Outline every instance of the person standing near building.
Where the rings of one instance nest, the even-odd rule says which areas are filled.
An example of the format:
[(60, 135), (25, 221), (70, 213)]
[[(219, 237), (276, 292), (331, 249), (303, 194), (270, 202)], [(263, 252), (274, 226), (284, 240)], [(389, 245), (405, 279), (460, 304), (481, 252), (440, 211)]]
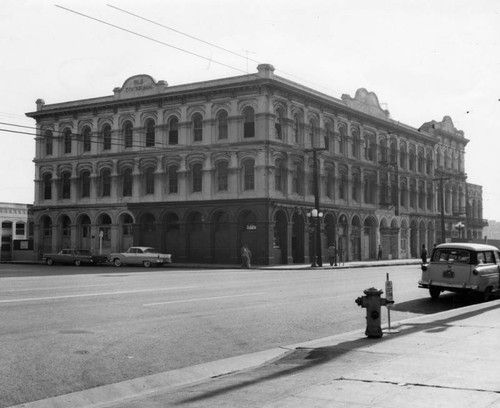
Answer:
[(252, 254), (250, 250), (247, 245), (248, 244), (244, 244), (241, 249), (242, 267), (245, 268), (250, 268), (251, 264), (251, 260)]
[(331, 266), (335, 263), (336, 253), (336, 248), (335, 243), (331, 243), (327, 250), (328, 254), (328, 258)]
[(422, 245), (421, 255), (421, 259), (423, 264), (425, 264), (427, 262), (427, 258), (428, 252), (425, 246), (425, 244)]
[(380, 244), (378, 246), (378, 253), (377, 260), (381, 260), (382, 258), (382, 248)]

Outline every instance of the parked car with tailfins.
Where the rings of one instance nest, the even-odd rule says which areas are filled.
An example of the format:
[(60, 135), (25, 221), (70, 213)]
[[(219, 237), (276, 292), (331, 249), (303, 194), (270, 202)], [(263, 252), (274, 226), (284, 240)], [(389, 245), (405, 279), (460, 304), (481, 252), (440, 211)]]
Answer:
[(97, 265), (107, 263), (107, 256), (103, 255), (93, 255), (90, 250), (82, 249), (63, 249), (57, 253), (52, 253), (44, 254), (42, 259), (47, 265), (60, 264), (72, 264), (76, 266), (79, 266), (83, 264), (93, 264)]
[(108, 260), (118, 267), (124, 265), (142, 265), (145, 267), (149, 267), (152, 265), (156, 265), (160, 266), (172, 262), (172, 255), (160, 253), (156, 248), (150, 247), (135, 246), (129, 248), (126, 252), (120, 253), (112, 253), (108, 256)]
[(429, 289), (430, 295), (433, 299), (437, 299), (442, 291), (462, 292), (476, 295), (486, 301), (490, 299), (492, 292), (499, 290), (500, 272), (500, 257), (499, 250), (495, 247), (490, 245), (470, 243), (445, 243), (434, 248), (428, 263), (422, 265), (422, 276), (418, 283), (420, 288)]

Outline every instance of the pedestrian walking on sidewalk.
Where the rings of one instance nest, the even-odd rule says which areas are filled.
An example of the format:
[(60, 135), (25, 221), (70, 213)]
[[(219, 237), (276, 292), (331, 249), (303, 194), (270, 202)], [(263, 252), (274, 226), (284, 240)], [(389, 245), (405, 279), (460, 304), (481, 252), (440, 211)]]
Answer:
[(328, 258), (329, 260), (330, 266), (333, 266), (334, 263), (336, 263), (336, 247), (334, 242), (332, 245), (331, 243), (327, 250), (328, 254)]
[(251, 260), (252, 254), (250, 250), (247, 245), (248, 244), (244, 244), (241, 249), (242, 267), (247, 269), (251, 267)]
[(377, 260), (381, 260), (382, 258), (382, 248), (380, 244), (378, 246), (378, 253)]
[(421, 255), (421, 259), (423, 264), (427, 263), (427, 258), (428, 252), (425, 246), (425, 244), (422, 245)]

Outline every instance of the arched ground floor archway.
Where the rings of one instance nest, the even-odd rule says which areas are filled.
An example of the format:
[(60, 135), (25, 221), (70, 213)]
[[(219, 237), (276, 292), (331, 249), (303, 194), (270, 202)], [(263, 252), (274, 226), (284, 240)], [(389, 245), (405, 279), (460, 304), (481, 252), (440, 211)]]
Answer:
[[(35, 208), (33, 213), (35, 225), (34, 244), (35, 252), (41, 258), (43, 253), (61, 250), (61, 245), (68, 245), (104, 254), (126, 251), (130, 246), (155, 246), (163, 252), (172, 254), (174, 262), (184, 263), (225, 264), (237, 265), (241, 264), (240, 249), (243, 244), (247, 244), (252, 252), (252, 264), (257, 266), (273, 264), (306, 263), (311, 262), (311, 227), (306, 215), (313, 207), (312, 203), (291, 203), (284, 200), (242, 199), (213, 201), (144, 203), (81, 207), (76, 205), (57, 209)], [(363, 209), (323, 207), (320, 222), (320, 241), (323, 265), (328, 265), (328, 245), (336, 244), (338, 262), (376, 260), (378, 244), (383, 244), (383, 259), (419, 257), (418, 246), (425, 242), (429, 247), (435, 240), (434, 218), (399, 216)]]

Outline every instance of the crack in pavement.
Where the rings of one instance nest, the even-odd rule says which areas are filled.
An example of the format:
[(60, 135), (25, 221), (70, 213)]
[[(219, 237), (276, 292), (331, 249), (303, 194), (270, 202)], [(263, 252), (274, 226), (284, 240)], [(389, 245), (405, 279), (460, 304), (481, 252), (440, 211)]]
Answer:
[(500, 390), (492, 390), (476, 388), (457, 387), (453, 387), (441, 385), (435, 385), (419, 383), (404, 382), (400, 382), (387, 380), (374, 380), (368, 379), (350, 378), (341, 376), (343, 377), (336, 378), (334, 381), (347, 381), (368, 383), (381, 384), (386, 384), (406, 387), (407, 386), (421, 387), (430, 388), (445, 389), (454, 390), (475, 391), (480, 392), (500, 394)]

